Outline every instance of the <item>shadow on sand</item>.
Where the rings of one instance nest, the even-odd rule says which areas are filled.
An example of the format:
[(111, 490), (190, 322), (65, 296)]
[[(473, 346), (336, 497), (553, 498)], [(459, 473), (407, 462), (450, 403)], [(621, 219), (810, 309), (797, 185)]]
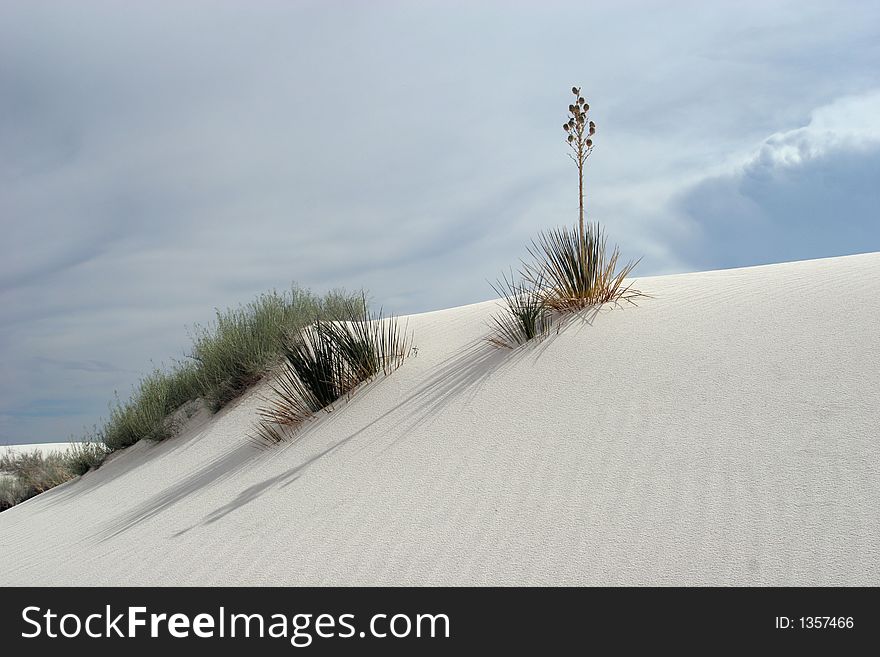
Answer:
[[(396, 416), (400, 418), (388, 425), (388, 433), (396, 432), (400, 437), (422, 425), (438, 412), (463, 395), (467, 395), (466, 401), (473, 399), (485, 382), (502, 368), (525, 358), (537, 360), (558, 335), (572, 326), (590, 326), (602, 309), (593, 308), (565, 317), (550, 334), (541, 340), (510, 350), (492, 346), (484, 337), (472, 342), (461, 351), (433, 366), (426, 380), (410, 394), (376, 418), (353, 433), (334, 442), (331, 446), (291, 469), (244, 489), (232, 500), (207, 514), (202, 520), (172, 535), (178, 537), (197, 527), (211, 524), (261, 497), (267, 491), (276, 487), (282, 488), (293, 483), (314, 463), (340, 448), (373, 427)], [(142, 503), (97, 535), (98, 540), (105, 541), (157, 515), (195, 492), (230, 476), (252, 461), (266, 455), (267, 451), (247, 441), (181, 481)], [(322, 417), (300, 431), (288, 446), (292, 446), (307, 436), (315, 428), (333, 420), (346, 407), (342, 404), (338, 410)], [(400, 438), (386, 445), (383, 451), (390, 449)]]
[(251, 444), (245, 442), (172, 486), (146, 500), (116, 520), (107, 528), (97, 534), (96, 538), (102, 542), (120, 534), (140, 523), (153, 517), (199, 490), (224, 479), (243, 468), (246, 464), (259, 456), (260, 450)]

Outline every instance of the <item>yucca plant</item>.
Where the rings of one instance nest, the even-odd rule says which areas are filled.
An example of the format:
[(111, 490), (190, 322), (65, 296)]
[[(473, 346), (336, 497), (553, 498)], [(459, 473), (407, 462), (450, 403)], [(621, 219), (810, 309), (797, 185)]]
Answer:
[(638, 262), (630, 262), (618, 270), (619, 251), (616, 246), (609, 254), (606, 239), (599, 224), (585, 224), (584, 181), (585, 162), (593, 150), (596, 124), (589, 116), (590, 106), (582, 96), (580, 87), (572, 87), (574, 102), (568, 106), (568, 118), (563, 128), (570, 151), (569, 155), (578, 169), (578, 190), (579, 216), (577, 231), (559, 228), (540, 234), (529, 249), (534, 262), (526, 268), (526, 277), (535, 284), (538, 278), (547, 283), (543, 295), (547, 304), (555, 310), (578, 310), (588, 306), (613, 301), (634, 292), (622, 283)]
[(313, 412), (329, 407), (350, 389), (345, 363), (339, 352), (338, 346), (333, 342), (329, 324), (319, 319), (311, 326), (306, 328), (294, 339), (288, 342), (285, 352), (288, 370), (294, 373), (300, 384), (302, 398), (308, 408)]
[(589, 117), (590, 106), (581, 95), (580, 87), (572, 87), (574, 102), (568, 106), (568, 117), (563, 126), (570, 151), (569, 156), (575, 163), (578, 173), (578, 194), (579, 210), (578, 223), (574, 229), (563, 227), (540, 233), (528, 249), (532, 261), (523, 264), (520, 283), (505, 277), (493, 287), (504, 300), (506, 312), (490, 320), (495, 332), (488, 339), (498, 346), (515, 347), (546, 333), (554, 319), (555, 313), (580, 311), (585, 308), (641, 295), (624, 282), (639, 261), (618, 266), (620, 255), (617, 246), (610, 250), (599, 223), (585, 223), (584, 200), (584, 172), (586, 160), (592, 153), (596, 124)]
[(381, 374), (388, 375), (402, 363), (410, 350), (410, 338), (394, 317), (384, 318), (381, 311), (375, 317), (369, 310), (364, 296), (358, 302), (348, 301), (343, 304), (343, 318), (336, 321), (320, 319), (288, 339), (285, 344), (284, 363), (271, 387), (272, 395), (258, 411), (260, 418), (257, 429), (258, 437), (268, 444), (282, 442), (289, 431), (321, 411), (330, 412), (338, 400), (350, 394), (358, 385)]
[(539, 293), (547, 307), (559, 311), (575, 311), (591, 306), (633, 297), (639, 293), (623, 283), (639, 261), (631, 261), (618, 268), (620, 254), (617, 245), (609, 252), (606, 237), (598, 223), (587, 223), (582, 233), (565, 227), (555, 228), (540, 234), (529, 249), (533, 261), (525, 265), (523, 275)]
[(264, 405), (256, 409), (259, 420), (257, 426), (257, 435), (264, 442), (270, 444), (280, 443), (286, 438), (285, 431), (293, 427), (297, 427), (310, 418), (321, 408), (315, 408), (317, 404), (307, 386), (303, 384), (293, 368), (286, 362), (280, 366), (280, 371), (272, 383), (270, 396), (264, 399)]
[(552, 325), (552, 313), (541, 292), (542, 288), (540, 274), (536, 285), (524, 280), (516, 281), (511, 271), (510, 278), (506, 274), (492, 286), (505, 303), (502, 312), (491, 317), (490, 324), (494, 330), (488, 341), (498, 347), (514, 348), (547, 333)]
[(381, 374), (389, 374), (400, 365), (408, 353), (409, 341), (405, 327), (401, 327), (394, 317), (384, 317), (381, 308), (375, 316), (370, 311), (364, 295), (359, 301), (347, 303), (346, 320), (335, 322), (324, 322), (330, 340), (335, 346), (346, 370), (354, 382), (352, 387)]

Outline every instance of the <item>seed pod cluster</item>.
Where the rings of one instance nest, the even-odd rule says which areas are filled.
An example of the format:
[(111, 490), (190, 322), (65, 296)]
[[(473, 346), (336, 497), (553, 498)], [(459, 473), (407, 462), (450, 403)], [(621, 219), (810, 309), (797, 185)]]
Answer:
[(569, 114), (569, 118), (567, 122), (563, 124), (563, 129), (567, 134), (567, 142), (579, 150), (584, 146), (588, 149), (592, 147), (593, 140), (585, 137), (592, 137), (596, 131), (596, 123), (587, 117), (590, 107), (586, 101), (581, 95), (579, 87), (572, 87), (572, 93), (575, 97), (575, 102), (568, 106)]

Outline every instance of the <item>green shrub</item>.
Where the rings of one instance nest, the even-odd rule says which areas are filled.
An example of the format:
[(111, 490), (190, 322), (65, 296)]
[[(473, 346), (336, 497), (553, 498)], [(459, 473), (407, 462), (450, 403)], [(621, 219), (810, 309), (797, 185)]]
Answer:
[(334, 321), (319, 319), (285, 341), (284, 362), (272, 386), (273, 396), (258, 411), (260, 418), (257, 429), (258, 437), (270, 444), (282, 442), (285, 429), (295, 428), (321, 410), (330, 411), (337, 400), (352, 393), (357, 386), (381, 374), (388, 375), (400, 366), (410, 350), (410, 338), (394, 317), (384, 318), (381, 311), (375, 317), (369, 310), (364, 297), (359, 302), (349, 301), (345, 302), (342, 318)]

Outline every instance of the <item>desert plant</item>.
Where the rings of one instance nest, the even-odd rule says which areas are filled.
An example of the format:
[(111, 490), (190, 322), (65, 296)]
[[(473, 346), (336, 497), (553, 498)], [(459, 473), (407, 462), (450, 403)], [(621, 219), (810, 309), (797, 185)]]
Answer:
[(524, 266), (524, 276), (539, 292), (548, 307), (558, 311), (576, 311), (590, 306), (632, 297), (640, 294), (623, 282), (639, 261), (632, 261), (618, 268), (619, 250), (616, 246), (609, 253), (606, 237), (598, 223), (585, 225), (582, 239), (578, 231), (563, 227), (540, 233), (529, 250), (533, 260)]
[(503, 299), (503, 311), (491, 317), (490, 324), (494, 332), (489, 338), (490, 343), (500, 347), (513, 348), (546, 334), (552, 325), (552, 314), (541, 292), (542, 288), (540, 273), (535, 284), (524, 280), (516, 281), (512, 272), (510, 276), (504, 275), (493, 287), (498, 295)]
[(328, 407), (350, 389), (344, 361), (330, 331), (329, 323), (318, 320), (287, 343), (285, 354), (288, 371), (294, 374), (300, 385), (301, 398), (312, 413)]
[(590, 106), (582, 96), (580, 87), (571, 87), (575, 101), (568, 106), (568, 118), (563, 127), (570, 150), (569, 156), (574, 162), (578, 171), (578, 194), (579, 208), (578, 229), (576, 234), (564, 228), (542, 233), (529, 251), (539, 264), (531, 268), (532, 276), (536, 271), (541, 273), (549, 283), (550, 291), (546, 298), (550, 306), (559, 310), (576, 310), (589, 305), (611, 301), (627, 295), (631, 290), (623, 287), (623, 280), (638, 263), (628, 263), (618, 271), (616, 267), (619, 254), (616, 246), (609, 255), (606, 241), (598, 224), (592, 225), (585, 224), (584, 191), (584, 170), (586, 161), (593, 151), (593, 138), (596, 132), (596, 124), (589, 117)]
[(394, 317), (383, 317), (381, 309), (377, 315), (372, 315), (363, 296), (359, 302), (349, 301), (344, 304), (344, 316), (338, 320), (316, 319), (313, 323), (285, 341), (285, 360), (271, 387), (272, 395), (258, 411), (260, 418), (257, 429), (258, 437), (269, 444), (281, 442), (285, 437), (285, 431), (296, 427), (322, 410), (329, 412), (338, 400), (350, 394), (359, 385), (381, 374), (388, 375), (400, 365), (409, 353), (410, 338)]
[(606, 239), (598, 223), (586, 223), (584, 208), (584, 169), (586, 161), (592, 152), (596, 125), (589, 117), (590, 106), (582, 96), (579, 87), (571, 87), (575, 101), (568, 106), (568, 119), (563, 126), (571, 152), (569, 156), (577, 165), (579, 213), (577, 226), (573, 229), (562, 227), (540, 233), (528, 249), (532, 261), (524, 264), (521, 273), (524, 282), (515, 284), (505, 279), (496, 286), (496, 291), (506, 300), (506, 313), (492, 319), (495, 333), (489, 340), (501, 346), (515, 346), (531, 339), (546, 329), (555, 312), (570, 312), (621, 299), (630, 299), (641, 294), (624, 283), (638, 262), (630, 262), (618, 268), (619, 250), (616, 246), (609, 251)]
[(381, 308), (376, 315), (372, 314), (368, 306), (366, 297), (362, 296), (360, 300), (347, 302), (344, 321), (324, 322), (331, 341), (336, 347), (352, 382), (349, 389), (382, 373), (386, 375), (397, 369), (408, 354), (410, 345), (405, 326), (402, 329), (395, 317), (384, 317)]
[(366, 306), (365, 297), (336, 290), (320, 296), (294, 286), (288, 293), (267, 293), (245, 306), (217, 313), (217, 323), (207, 328), (196, 328), (192, 358), (194, 362), (178, 363), (167, 369), (156, 369), (138, 382), (129, 399), (123, 402), (118, 397), (111, 406), (108, 421), (89, 435), (93, 440), (73, 444), (68, 450), (44, 455), (38, 452), (21, 455), (7, 454), (0, 462), (0, 509), (21, 501), (99, 466), (108, 452), (130, 446), (142, 439), (163, 440), (175, 434), (183, 418), (178, 410), (202, 396), (216, 411), (257, 380), (284, 356), (286, 335), (299, 333), (317, 318), (329, 328), (325, 320), (362, 320)]

